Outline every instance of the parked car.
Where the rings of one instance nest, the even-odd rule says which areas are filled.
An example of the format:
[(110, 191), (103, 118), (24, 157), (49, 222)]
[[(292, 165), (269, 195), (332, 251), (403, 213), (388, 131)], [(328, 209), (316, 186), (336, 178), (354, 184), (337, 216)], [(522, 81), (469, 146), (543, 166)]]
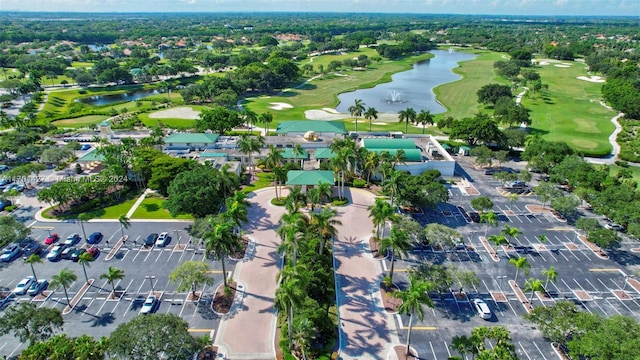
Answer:
[(525, 182), (520, 180), (515, 180), (517, 181), (513, 181), (508, 185), (513, 188), (520, 188), (525, 187)]
[(0, 181), (0, 188), (4, 189), (5, 187), (13, 182), (11, 179), (5, 178), (1, 178)]
[(604, 226), (606, 229), (618, 231), (625, 231), (625, 230), (624, 226), (614, 223), (606, 223)]
[(42, 246), (39, 244), (33, 242), (26, 244), (26, 245), (23, 249), (23, 256), (27, 257), (33, 254), (40, 254), (42, 250)]
[(1, 166), (0, 164), (0, 172), (2, 172), (7, 170), (10, 168), (6, 165), (2, 164)]
[(34, 281), (29, 288), (27, 292), (27, 294), (31, 296), (35, 296), (37, 295), (47, 288), (49, 284), (47, 279), (41, 279), (36, 282)]
[(71, 246), (74, 245), (80, 241), (81, 237), (76, 233), (69, 235), (66, 239), (63, 244)]
[(77, 262), (79, 258), (82, 254), (86, 252), (86, 249), (82, 248), (77, 248), (72, 254), (70, 259), (74, 262)]
[(24, 185), (16, 184), (17, 183), (13, 183), (8, 185), (3, 189), (3, 193), (7, 193), (14, 189), (19, 192), (25, 191), (24, 190)]
[(96, 244), (100, 242), (103, 238), (103, 234), (100, 232), (95, 232), (91, 234), (87, 240), (87, 243), (92, 244)]
[(16, 286), (13, 291), (14, 294), (19, 295), (24, 295), (30, 287), (31, 285), (34, 281), (34, 277), (32, 276), (28, 276), (20, 281)]
[(78, 249), (74, 247), (67, 247), (62, 251), (61, 256), (61, 258), (66, 260), (70, 260), (72, 256), (72, 254)]
[(53, 233), (44, 240), (44, 244), (49, 245), (53, 244), (53, 243), (58, 241), (60, 238), (58, 234), (57, 233)]
[(170, 236), (168, 234), (168, 232), (162, 232), (158, 237), (155, 243), (156, 246), (165, 247), (170, 240)]
[(149, 295), (146, 299), (140, 311), (140, 314), (148, 314), (154, 312), (158, 303), (158, 300), (155, 295)]
[(98, 250), (100, 249), (94, 246), (88, 249), (87, 248), (87, 252), (92, 255), (93, 258), (96, 258), (98, 255), (100, 251)]
[(57, 245), (46, 255), (47, 260), (54, 262), (55, 261), (59, 261), (65, 248), (65, 245)]
[(492, 313), (488, 306), (483, 300), (479, 299), (474, 299), (473, 303), (475, 309), (477, 313), (482, 319), (486, 320), (490, 320), (492, 317)]
[(80, 149), (81, 151), (85, 151), (91, 149), (91, 145), (89, 144), (83, 144)]
[(480, 215), (476, 212), (471, 212), (470, 211), (469, 216), (472, 222), (479, 223), (480, 221)]
[(17, 244), (11, 244), (5, 248), (0, 256), (0, 261), (4, 262), (8, 262), (12, 261), (17, 257), (18, 257), (21, 252), (21, 247)]
[(0, 211), (6, 210), (5, 209), (5, 208), (12, 205), (12, 202), (9, 200), (0, 200)]
[(159, 235), (156, 233), (150, 233), (145, 240), (144, 245), (149, 246), (153, 246), (158, 238)]

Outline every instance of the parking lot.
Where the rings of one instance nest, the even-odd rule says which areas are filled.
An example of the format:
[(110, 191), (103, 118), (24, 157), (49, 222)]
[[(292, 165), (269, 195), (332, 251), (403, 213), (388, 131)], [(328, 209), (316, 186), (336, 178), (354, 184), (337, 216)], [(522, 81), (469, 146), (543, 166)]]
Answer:
[[(125, 232), (128, 240), (116, 251), (111, 251), (122, 235), (119, 222), (85, 222), (86, 234), (99, 231), (105, 236), (97, 246), (100, 251), (96, 259), (86, 267), (87, 276), (93, 282), (84, 294), (78, 294), (86, 281), (81, 264), (69, 260), (49, 261), (45, 260), (46, 250), (42, 254), (43, 264), (33, 264), (38, 279), (49, 279), (63, 268), (71, 269), (78, 278), (68, 289), (69, 299), (79, 298), (78, 302), (70, 313), (64, 315), (64, 332), (71, 337), (89, 333), (96, 337), (107, 336), (120, 324), (129, 320), (138, 314), (146, 297), (153, 292), (160, 300), (155, 312), (164, 313), (173, 313), (180, 316), (188, 322), (194, 335), (211, 335), (217, 329), (220, 318), (212, 310), (211, 305), (213, 293), (223, 280), (220, 262), (206, 259), (202, 243), (188, 235), (185, 223), (146, 223), (134, 222)], [(169, 282), (169, 275), (176, 266), (188, 260), (208, 262), (215, 284), (196, 289), (203, 294), (198, 301), (191, 301), (186, 291), (177, 291), (179, 284)], [(0, 263), (0, 286), (12, 289), (24, 277), (32, 275), (30, 266), (20, 257), (9, 263)], [(78, 233), (83, 236), (80, 224), (70, 223), (41, 224), (37, 223), (32, 225), (32, 238), (41, 245), (49, 233), (58, 233), (63, 242), (69, 234)], [(39, 306), (52, 307), (64, 312), (67, 302), (63, 289), (49, 289), (39, 296), (17, 295), (12, 301), (17, 303), (29, 301)], [(9, 356), (17, 354), (25, 346), (10, 334), (0, 338), (0, 354)], [(111, 284), (104, 279), (100, 279), (100, 275), (106, 273), (109, 265), (124, 270), (125, 278), (114, 283), (119, 298), (113, 298)], [(146, 247), (142, 244), (149, 233), (168, 232), (172, 238), (166, 247)], [(234, 269), (235, 261), (227, 260), (227, 270), (230, 274)], [(59, 241), (47, 247), (54, 247)]]

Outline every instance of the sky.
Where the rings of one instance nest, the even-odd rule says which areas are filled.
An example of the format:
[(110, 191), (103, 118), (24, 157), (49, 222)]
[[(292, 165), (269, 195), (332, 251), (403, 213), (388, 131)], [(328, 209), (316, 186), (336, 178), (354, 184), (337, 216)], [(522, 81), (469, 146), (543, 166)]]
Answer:
[(503, 15), (525, 15), (612, 16), (636, 16), (640, 18), (640, 0), (0, 0), (0, 11), (83, 12), (251, 12), (368, 12), (391, 13), (470, 14)]

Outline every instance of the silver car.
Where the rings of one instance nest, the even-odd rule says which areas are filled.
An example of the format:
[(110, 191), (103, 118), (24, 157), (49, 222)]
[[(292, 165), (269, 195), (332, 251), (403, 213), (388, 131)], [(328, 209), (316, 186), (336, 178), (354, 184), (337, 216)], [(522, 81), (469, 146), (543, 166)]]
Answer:
[(140, 311), (140, 314), (148, 314), (154, 312), (158, 301), (155, 295), (149, 295), (146, 299)]
[(46, 279), (41, 279), (36, 282), (34, 281), (29, 288), (27, 292), (27, 294), (31, 296), (35, 296), (37, 295), (47, 288), (49, 283)]
[(28, 276), (20, 281), (16, 286), (13, 291), (14, 294), (18, 295), (22, 295), (26, 294), (28, 290), (34, 281), (34, 277), (32, 276)]

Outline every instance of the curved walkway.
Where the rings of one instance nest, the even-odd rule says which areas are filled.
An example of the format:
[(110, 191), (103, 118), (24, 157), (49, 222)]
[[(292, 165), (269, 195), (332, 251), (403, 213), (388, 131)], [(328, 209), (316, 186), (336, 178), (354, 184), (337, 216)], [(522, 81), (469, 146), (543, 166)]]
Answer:
[[(584, 159), (591, 163), (600, 164), (612, 164), (619, 159), (620, 146), (617, 142), (617, 138), (618, 134), (622, 131), (622, 127), (618, 120), (626, 114), (620, 113), (615, 116), (611, 118), (611, 122), (614, 124), (615, 128), (614, 132), (609, 136), (609, 141), (612, 147), (612, 151), (611, 154), (605, 157), (601, 158), (585, 157)], [(602, 101), (601, 100), (600, 104), (609, 110), (613, 110), (612, 108)]]

